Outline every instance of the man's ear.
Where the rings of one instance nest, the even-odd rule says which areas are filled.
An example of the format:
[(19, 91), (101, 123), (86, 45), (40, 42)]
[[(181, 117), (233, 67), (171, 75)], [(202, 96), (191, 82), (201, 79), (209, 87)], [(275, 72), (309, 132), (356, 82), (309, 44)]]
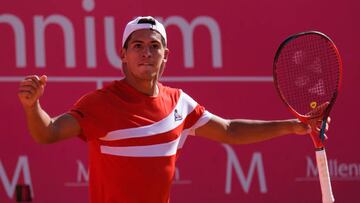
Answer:
[(163, 62), (162, 60), (161, 66), (159, 72), (159, 77), (161, 77), (164, 71), (166, 62), (167, 62), (168, 57), (169, 53), (169, 49), (165, 48)]
[(169, 52), (170, 52), (168, 48), (165, 48), (164, 55), (164, 57), (163, 62), (166, 63), (168, 58)]
[(126, 49), (124, 48), (123, 47), (120, 51), (120, 56), (121, 60), (123, 63), (126, 62)]

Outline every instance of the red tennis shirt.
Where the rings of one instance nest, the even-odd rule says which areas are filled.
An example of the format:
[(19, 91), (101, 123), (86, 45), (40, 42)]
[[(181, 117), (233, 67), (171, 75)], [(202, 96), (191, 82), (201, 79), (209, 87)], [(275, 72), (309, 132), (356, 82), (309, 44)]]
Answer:
[(69, 113), (77, 119), (82, 129), (80, 137), (88, 142), (89, 148), (89, 185), (90, 199), (92, 203), (169, 203), (169, 194), (175, 170), (175, 162), (179, 151), (182, 147), (188, 135), (194, 133), (194, 130), (209, 121), (211, 114), (198, 104), (189, 96), (181, 90), (164, 86), (159, 83), (159, 94), (155, 97), (144, 95), (128, 85), (125, 80), (113, 82), (104, 88), (92, 92), (79, 99)]

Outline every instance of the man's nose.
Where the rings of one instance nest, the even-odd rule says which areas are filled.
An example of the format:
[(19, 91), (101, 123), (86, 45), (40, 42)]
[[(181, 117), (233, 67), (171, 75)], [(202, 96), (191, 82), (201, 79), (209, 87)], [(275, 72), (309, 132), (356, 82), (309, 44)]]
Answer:
[(146, 57), (150, 57), (151, 55), (151, 48), (149, 46), (145, 46), (143, 49), (143, 56)]

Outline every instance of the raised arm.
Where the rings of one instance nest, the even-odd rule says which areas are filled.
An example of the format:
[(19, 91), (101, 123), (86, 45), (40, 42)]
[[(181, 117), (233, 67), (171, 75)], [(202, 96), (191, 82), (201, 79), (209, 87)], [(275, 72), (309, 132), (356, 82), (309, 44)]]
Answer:
[(34, 140), (39, 143), (53, 143), (68, 138), (77, 136), (81, 131), (81, 129), (76, 119), (68, 114), (63, 114), (59, 116), (52, 118), (42, 109), (40, 103), (39, 99), (43, 94), (47, 79), (48, 78), (44, 75), (40, 77), (33, 75), (31, 76), (27, 76), (24, 80), (20, 82), (18, 94), (19, 99), (23, 107), (26, 117), (28, 128)]
[(296, 119), (282, 120), (273, 120), (269, 121), (259, 120), (235, 119), (231, 120), (227, 120), (214, 115), (210, 121), (206, 124), (195, 130), (195, 134), (213, 140), (225, 143), (232, 144), (243, 144), (254, 143), (263, 141), (290, 134), (307, 134), (312, 130), (309, 126), (302, 123)]

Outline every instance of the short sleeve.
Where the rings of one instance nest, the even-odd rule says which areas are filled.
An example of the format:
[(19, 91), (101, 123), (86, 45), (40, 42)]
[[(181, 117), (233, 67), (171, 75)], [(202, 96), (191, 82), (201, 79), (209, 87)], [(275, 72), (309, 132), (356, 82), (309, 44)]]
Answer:
[(195, 129), (196, 129), (204, 125), (212, 118), (213, 114), (212, 114), (205, 109), (205, 107), (199, 104), (192, 98), (188, 95), (186, 93), (182, 92), (183, 96), (189, 105), (193, 106), (194, 110), (189, 114), (185, 122), (185, 129), (188, 129), (190, 133), (188, 134), (194, 135), (195, 133)]
[(78, 136), (83, 140), (88, 141), (92, 139), (97, 138), (103, 135), (103, 133), (100, 127), (99, 123), (101, 119), (98, 112), (101, 111), (101, 96), (99, 91), (95, 91), (85, 95), (79, 99), (67, 113), (74, 117), (78, 122), (81, 128), (81, 132)]

